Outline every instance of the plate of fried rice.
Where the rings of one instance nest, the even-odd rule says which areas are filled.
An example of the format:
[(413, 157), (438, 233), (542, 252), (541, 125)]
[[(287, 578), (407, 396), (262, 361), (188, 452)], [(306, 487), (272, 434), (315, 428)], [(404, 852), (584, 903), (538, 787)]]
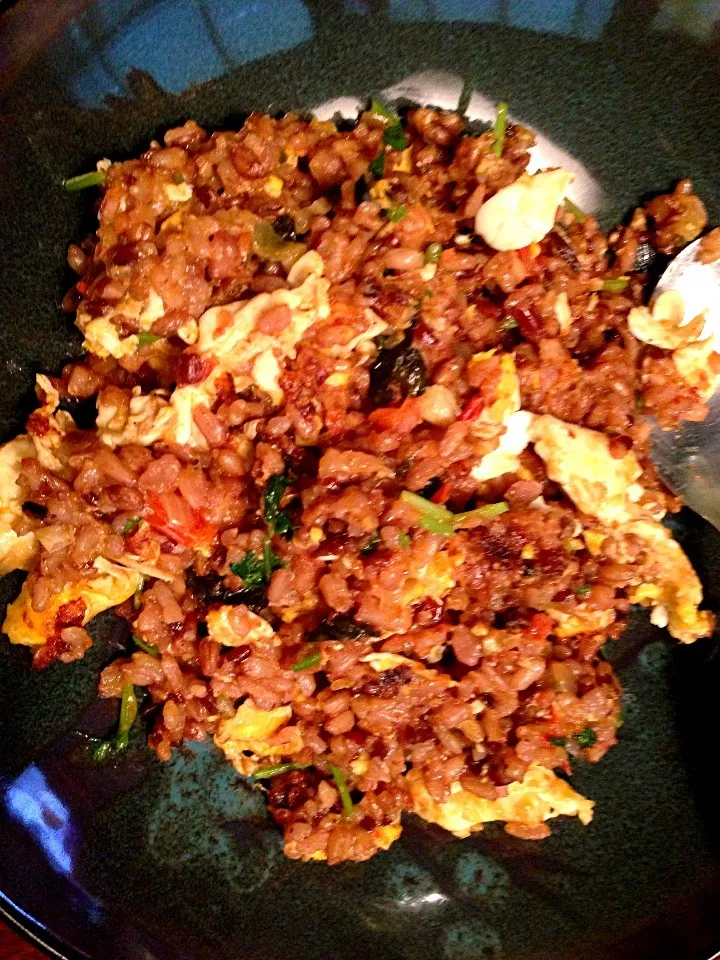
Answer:
[[(690, 797), (698, 753), (680, 750), (671, 691), (687, 698), (712, 676), (713, 590), (706, 596), (715, 535), (664, 486), (651, 460), (651, 431), (703, 420), (720, 378), (720, 345), (702, 313), (691, 319), (677, 293), (650, 299), (658, 276), (679, 252), (699, 237), (701, 263), (720, 258), (720, 234), (711, 221), (716, 197), (693, 187), (691, 161), (660, 189), (645, 179), (612, 221), (604, 179), (571, 144), (532, 123), (532, 112), (474, 92), (451, 74), (421, 73), (372, 93), (280, 110), (258, 100), (238, 123), (209, 124), (186, 107), (131, 150), (99, 150), (82, 169), (65, 167), (53, 201), (77, 211), (60, 235), (69, 269), (61, 296), (65, 325), (78, 331), (67, 353), (38, 348), (15, 374), (35, 390), (0, 445), (0, 566), (7, 602), (2, 625), (3, 740), (0, 765), (9, 914), (35, 916), (83, 957), (280, 957), (297, 942), (302, 957), (419, 957), (688, 957), (713, 934), (701, 927), (667, 953), (657, 940), (632, 940), (665, 882), (672, 902), (710, 893), (720, 874)], [(76, 886), (75, 913), (118, 935), (116, 949), (39, 907), (40, 858), (50, 869), (49, 889)], [(34, 892), (24, 900), (24, 856)]]

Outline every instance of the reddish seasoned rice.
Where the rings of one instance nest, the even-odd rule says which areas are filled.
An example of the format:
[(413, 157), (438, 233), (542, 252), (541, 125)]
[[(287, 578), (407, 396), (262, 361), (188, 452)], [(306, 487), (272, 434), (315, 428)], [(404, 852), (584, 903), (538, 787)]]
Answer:
[[(309, 328), (279, 378), (285, 400), (278, 406), (265, 391), (223, 382), (214, 405), (193, 412), (207, 449), (201, 451), (161, 441), (108, 448), (93, 429), (70, 429), (57, 449), (58, 470), (24, 458), (19, 481), (27, 507), (16, 533), (35, 531), (42, 545), (27, 580), (34, 610), (40, 612), (70, 584), (84, 580), (98, 557), (154, 556), (166, 579), (146, 579), (142, 592), (115, 608), (145, 649), (132, 646), (101, 673), (100, 695), (118, 698), (129, 683), (157, 706), (148, 742), (163, 761), (184, 741), (212, 737), (247, 698), (261, 711), (291, 706), (287, 734), (301, 736), (294, 769), (262, 781), (290, 857), (364, 861), (383, 846), (378, 828), (394, 825), (411, 802), (405, 773), (412, 767), (435, 802), (447, 800), (453, 783), (492, 802), (535, 765), (570, 772), (573, 759), (597, 762), (616, 741), (621, 689), (600, 647), (622, 634), (630, 605), (627, 585), (653, 562), (647, 544), (630, 539), (623, 564), (577, 539), (578, 511), (530, 447), (520, 455), (520, 469), (477, 485), (469, 469), (493, 444), (474, 429), (471, 408), (490, 401), (500, 378), (499, 356), (514, 354), (523, 409), (604, 432), (616, 457), (635, 453), (646, 493), (671, 512), (679, 505), (656, 478), (648, 453), (648, 413), (667, 426), (706, 415), (703, 398), (678, 376), (667, 351), (639, 342), (628, 329), (627, 312), (647, 299), (647, 251), (673, 254), (705, 227), (704, 209), (687, 182), (651, 202), (606, 238), (595, 219), (558, 208), (555, 229), (531, 249), (494, 252), (472, 230), (481, 203), (524, 173), (534, 139), (527, 129), (509, 126), (500, 157), (493, 154), (493, 134), (467, 135), (461, 116), (416, 108), (405, 117), (406, 151), (387, 150), (381, 191), (367, 169), (383, 147), (383, 119), (367, 113), (343, 133), (329, 122), (252, 114), (240, 131), (208, 135), (193, 121), (169, 132), (140, 158), (108, 167), (96, 235), (69, 250), (68, 261), (79, 276), (64, 305), (110, 322), (125, 337), (139, 331), (138, 319), (114, 309), (126, 296), (143, 303), (154, 290), (166, 307), (136, 350), (119, 360), (90, 354), (51, 380), (69, 411), (97, 395), (126, 423), (132, 392), (204, 382), (208, 363), (178, 333), (212, 307), (287, 288), (289, 265), (307, 249), (320, 253), (330, 285), (330, 316)], [(273, 628), (272, 636), (247, 636), (247, 605), (230, 616), (239, 641), (225, 646), (208, 636), (207, 614), (246, 586), (236, 569), (250, 550), (261, 556), (267, 531), (262, 496), (278, 473), (290, 479), (281, 501), (295, 526), (290, 539), (276, 533), (270, 543), (281, 562), (264, 594), (243, 597)], [(456, 512), (504, 500), (510, 509), (454, 533), (451, 586), (407, 600), (408, 569), (425, 569), (447, 544), (447, 535), (423, 529), (401, 491), (417, 491)], [(392, 391), (377, 404), (369, 372), (375, 356), (346, 348), (368, 325), (368, 308), (386, 324), (380, 349), (411, 345), (425, 370), (425, 392), (415, 397)], [(92, 641), (83, 625), (83, 600), (61, 605), (46, 643), (33, 648), (34, 666), (80, 658)], [(566, 614), (609, 611), (602, 629), (561, 637), (546, 609), (551, 604)], [(257, 221), (272, 223), (289, 237), (282, 261), (258, 242)], [(264, 315), (262, 331), (275, 337), (288, 323), (284, 307)], [(349, 639), (317, 634), (327, 622), (361, 626)], [(548, 827), (509, 822), (508, 833), (541, 840)], [(379, 672), (366, 658), (375, 651), (409, 658)], [(573, 323), (562, 332), (553, 305), (565, 293)], [(353, 812), (344, 811), (333, 767), (351, 790)], [(430, 244), (442, 245), (435, 273), (424, 269)], [(41, 436), (49, 427), (40, 410), (27, 426)], [(703, 244), (706, 259), (718, 257), (716, 231)], [(603, 281), (628, 276), (620, 292), (603, 291)], [(269, 753), (259, 766), (285, 763), (288, 755)]]

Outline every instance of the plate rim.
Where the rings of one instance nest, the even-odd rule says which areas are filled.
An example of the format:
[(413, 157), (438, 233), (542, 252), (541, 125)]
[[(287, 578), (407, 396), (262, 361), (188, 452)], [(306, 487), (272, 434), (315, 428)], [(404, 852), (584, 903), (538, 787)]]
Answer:
[(46, 927), (37, 919), (29, 914), (15, 903), (0, 889), (0, 918), (11, 930), (24, 938), (34, 947), (53, 960), (88, 960), (88, 956), (76, 950), (62, 941), (51, 930)]

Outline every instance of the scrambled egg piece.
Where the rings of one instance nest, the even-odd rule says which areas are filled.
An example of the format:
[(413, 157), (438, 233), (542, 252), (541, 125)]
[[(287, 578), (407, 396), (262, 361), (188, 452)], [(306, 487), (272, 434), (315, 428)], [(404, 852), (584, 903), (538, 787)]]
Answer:
[(603, 433), (567, 423), (547, 414), (533, 417), (530, 433), (536, 452), (543, 460), (549, 477), (560, 485), (581, 511), (611, 526), (628, 522), (640, 513), (637, 503), (644, 491), (637, 481), (643, 472), (632, 451), (619, 460), (612, 457), (609, 448), (610, 439)]
[(235, 717), (221, 722), (214, 739), (217, 746), (222, 750), (238, 772), (246, 776), (252, 774), (259, 766), (258, 757), (285, 757), (299, 752), (303, 747), (301, 731), (296, 727), (285, 730), (292, 715), (291, 706), (284, 706), (268, 711), (259, 709), (249, 697), (238, 708)]
[(684, 381), (698, 392), (699, 396), (705, 401), (710, 399), (720, 384), (720, 353), (717, 336), (713, 335), (703, 340), (688, 344), (673, 351), (672, 358), (676, 368)]
[(100, 613), (123, 602), (131, 597), (142, 583), (142, 576), (134, 571), (123, 570), (119, 567), (111, 573), (105, 573), (91, 579), (70, 584), (52, 598), (44, 610), (40, 612), (33, 610), (28, 587), (25, 583), (16, 600), (8, 606), (3, 629), (12, 643), (34, 646), (45, 644), (56, 633), (56, 617), (61, 607), (70, 602), (78, 600), (84, 601), (85, 607), (82, 623), (86, 624)]
[(530, 441), (530, 431), (533, 415), (527, 411), (519, 410), (507, 416), (504, 422), (504, 431), (495, 450), (491, 451), (483, 456), (479, 463), (474, 466), (471, 471), (472, 478), (478, 482), (483, 482), (501, 476), (505, 473), (516, 472), (520, 466), (519, 456), (526, 448)]
[(585, 826), (592, 820), (594, 802), (577, 793), (567, 782), (548, 769), (537, 765), (531, 765), (522, 781), (508, 784), (508, 796), (494, 800), (484, 799), (462, 788), (458, 781), (452, 784), (450, 797), (441, 803), (435, 802), (427, 791), (419, 772), (411, 770), (405, 778), (410, 790), (414, 812), (426, 820), (437, 824), (460, 838), (468, 837), (472, 833), (482, 829), (484, 823), (498, 820), (535, 826), (560, 815), (577, 816)]
[(401, 598), (402, 605), (407, 605), (427, 597), (439, 601), (451, 591), (455, 584), (453, 573), (456, 567), (462, 564), (463, 559), (462, 555), (443, 550), (435, 554), (429, 563), (417, 570), (410, 573), (406, 582)]
[(40, 374), (36, 378), (36, 391), (41, 401), (41, 405), (35, 412), (34, 417), (45, 421), (45, 429), (41, 432), (32, 430), (32, 419), (28, 424), (28, 433), (34, 445), (37, 461), (48, 470), (56, 473), (62, 471), (64, 465), (58, 455), (65, 434), (76, 426), (69, 412), (58, 410), (60, 399), (59, 393), (47, 376)]
[(568, 638), (587, 633), (598, 633), (607, 628), (615, 619), (614, 610), (583, 610), (582, 606), (572, 614), (567, 613), (549, 603), (538, 608), (549, 615), (555, 622), (553, 632), (557, 638)]
[[(167, 391), (157, 390), (147, 394), (142, 394), (141, 387), (135, 386), (130, 400), (128, 417), (121, 416), (117, 407), (99, 399), (96, 427), (103, 442), (110, 447), (134, 443), (149, 446), (163, 438), (171, 438), (176, 418), (176, 414), (169, 402)], [(201, 446), (204, 439), (196, 429), (197, 444)]]
[(128, 296), (116, 303), (111, 312), (94, 319), (80, 308), (77, 313), (76, 324), (84, 335), (84, 348), (102, 358), (112, 357), (118, 359), (133, 353), (138, 349), (139, 341), (136, 334), (121, 338), (117, 325), (112, 320), (121, 315), (137, 321), (141, 331), (148, 332), (154, 323), (164, 315), (165, 309), (163, 300), (155, 291), (151, 289), (144, 303)]
[[(484, 455), (481, 459), (471, 470), (471, 477), (478, 482), (484, 482), (500, 476), (505, 473), (518, 471), (520, 464), (519, 457), (530, 441), (529, 430), (533, 415), (520, 409), (520, 386), (513, 354), (503, 354), (500, 359), (501, 373), (494, 400), (483, 410), (474, 422), (480, 428), (485, 424), (496, 424), (503, 428), (503, 432), (498, 434), (498, 443), (495, 449)], [(495, 355), (496, 349), (473, 355), (472, 360), (485, 360)]]
[(646, 306), (633, 307), (628, 314), (628, 325), (633, 335), (643, 342), (659, 348), (671, 350), (686, 346), (696, 340), (702, 333), (705, 322), (704, 312), (685, 323), (685, 302), (676, 290), (669, 290), (660, 294), (650, 308)]
[[(270, 624), (263, 618), (241, 605), (236, 607), (225, 605), (210, 610), (207, 615), (207, 625), (210, 638), (224, 646), (234, 647), (242, 644), (255, 642), (259, 640), (273, 640), (276, 636)], [(243, 630), (238, 633), (229, 617), (234, 611), (237, 619), (242, 619)], [(241, 612), (241, 617), (237, 618), (237, 612)]]
[(716, 618), (708, 611), (701, 611), (697, 608), (702, 601), (702, 586), (689, 560), (680, 546), (673, 538), (669, 530), (656, 521), (640, 520), (627, 525), (622, 532), (640, 537), (649, 548), (649, 565), (652, 576), (627, 591), (630, 602), (652, 607), (651, 620), (656, 626), (667, 627), (669, 634), (685, 644), (712, 633)]
[[(221, 370), (231, 372), (236, 378), (244, 375), (247, 385), (255, 379), (254, 364), (267, 352), (278, 360), (294, 358), (297, 345), (308, 328), (316, 322), (327, 317), (330, 311), (328, 297), (329, 281), (323, 277), (324, 265), (321, 256), (312, 250), (299, 259), (288, 274), (289, 289), (260, 294), (249, 300), (211, 308), (199, 320), (198, 345), (200, 352), (218, 359)], [(271, 309), (287, 305), (291, 315), (290, 323), (277, 334), (269, 335), (256, 330), (256, 322)], [(275, 379), (269, 392), (275, 402), (280, 404), (283, 395)]]
[[(408, 666), (415, 675), (424, 679), (440, 681), (447, 688), (457, 686), (457, 682), (447, 675), (436, 670), (425, 666), (420, 662), (404, 656), (381, 651), (368, 654), (360, 662), (368, 663), (377, 673), (382, 673), (400, 666)], [(367, 767), (367, 762), (365, 762), (365, 770)], [(363, 770), (353, 772), (365, 772)]]
[(520, 249), (543, 239), (553, 227), (558, 206), (562, 203), (573, 177), (569, 171), (560, 168), (531, 174), (524, 173), (512, 184), (503, 188), (482, 204), (476, 216), (475, 229), (490, 247), (500, 251)]
[(35, 457), (35, 448), (31, 440), (25, 435), (21, 435), (0, 446), (0, 576), (17, 569), (27, 570), (31, 566), (37, 550), (36, 534), (29, 532), (19, 537), (14, 528), (17, 520), (22, 518), (22, 508), (23, 498), (18, 482), (22, 459)]

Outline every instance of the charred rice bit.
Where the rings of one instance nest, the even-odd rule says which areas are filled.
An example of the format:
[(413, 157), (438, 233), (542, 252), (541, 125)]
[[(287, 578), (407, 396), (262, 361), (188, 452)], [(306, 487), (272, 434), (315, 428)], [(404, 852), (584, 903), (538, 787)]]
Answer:
[[(628, 330), (628, 312), (646, 301), (648, 255), (675, 252), (705, 228), (704, 209), (686, 181), (606, 238), (595, 220), (559, 206), (545, 236), (520, 249), (493, 250), (474, 230), (478, 210), (524, 174), (534, 139), (529, 131), (511, 124), (498, 144), (492, 132), (472, 137), (457, 114), (410, 110), (398, 135), (396, 119), (371, 110), (342, 133), (330, 122), (252, 114), (240, 131), (208, 134), (191, 120), (138, 158), (108, 168), (96, 234), (67, 254), (78, 279), (67, 300), (86, 339), (87, 356), (48, 381), (61, 407), (44, 393), (20, 446), (6, 456), (18, 492), (10, 506), (13, 565), (29, 567), (23, 616), (36, 667), (81, 656), (91, 641), (83, 626), (98, 611), (113, 605), (138, 641), (101, 673), (100, 695), (119, 698), (130, 683), (156, 707), (149, 743), (163, 761), (184, 741), (213, 737), (242, 774), (257, 774), (291, 857), (336, 862), (367, 859), (399, 836), (401, 812), (432, 803), (442, 823), (461, 835), (501, 818), (513, 836), (538, 840), (550, 833), (546, 819), (588, 803), (550, 772), (580, 758), (596, 763), (616, 741), (621, 690), (603, 651), (624, 630), (632, 590), (642, 590), (654, 560), (642, 537), (583, 513), (527, 439), (495, 472), (477, 468), (511, 433), (509, 416), (544, 414), (601, 433), (613, 462), (637, 461), (642, 495), (631, 509), (677, 509), (648, 462), (647, 410), (669, 426), (705, 415), (704, 400), (678, 376), (670, 353), (642, 343)], [(541, 803), (529, 785), (539, 769), (560, 787)], [(100, 574), (113, 584), (103, 607), (89, 595)], [(715, 230), (703, 240), (703, 258), (717, 258)], [(82, 418), (95, 398), (100, 412), (94, 427)], [(231, 349), (220, 349), (241, 322), (248, 324)], [(528, 790), (539, 813), (521, 814)], [(450, 821), (465, 800), (462, 825)]]

